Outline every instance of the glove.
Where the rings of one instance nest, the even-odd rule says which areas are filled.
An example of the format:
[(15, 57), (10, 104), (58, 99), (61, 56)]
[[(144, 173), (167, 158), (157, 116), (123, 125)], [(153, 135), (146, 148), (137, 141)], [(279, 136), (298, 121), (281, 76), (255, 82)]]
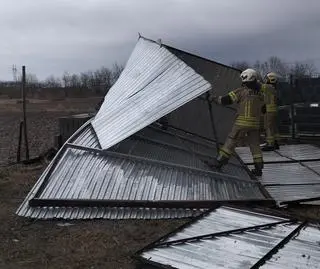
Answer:
[(209, 98), (209, 102), (213, 103), (211, 102), (213, 102), (217, 104), (219, 104), (219, 97), (215, 95), (211, 95)]

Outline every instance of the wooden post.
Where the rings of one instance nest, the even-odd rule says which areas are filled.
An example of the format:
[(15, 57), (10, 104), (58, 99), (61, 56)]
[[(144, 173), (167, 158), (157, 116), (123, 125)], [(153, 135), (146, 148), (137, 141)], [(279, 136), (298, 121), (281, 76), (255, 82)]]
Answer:
[(27, 127), (26, 110), (26, 71), (25, 66), (22, 66), (22, 89), (23, 107), (23, 112), (24, 134), (25, 145), (26, 153), (26, 159), (29, 160), (29, 149), (27, 133)]
[(292, 74), (290, 76), (291, 100), (290, 108), (291, 112), (291, 138), (294, 140), (296, 136), (295, 123), (295, 110), (294, 101), (295, 95), (294, 78)]
[(22, 139), (23, 125), (24, 125), (22, 121), (20, 122), (19, 131), (19, 138), (18, 143), (17, 158), (17, 162), (20, 162), (21, 160), (21, 143)]

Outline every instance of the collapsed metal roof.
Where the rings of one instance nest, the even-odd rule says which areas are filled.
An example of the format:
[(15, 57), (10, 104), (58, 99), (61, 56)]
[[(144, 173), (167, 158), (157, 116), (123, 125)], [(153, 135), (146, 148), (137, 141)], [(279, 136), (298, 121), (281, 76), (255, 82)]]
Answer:
[[(122, 74), (117, 82), (107, 95), (101, 109), (94, 118), (79, 129), (67, 142), (49, 165), (17, 211), (17, 215), (36, 218), (171, 218), (192, 216), (213, 205), (232, 201), (240, 203), (254, 202), (265, 203), (273, 202), (257, 181), (251, 179), (246, 170), (235, 157), (220, 173), (214, 172), (203, 162), (216, 155), (218, 136), (223, 137), (223, 133), (212, 132), (210, 112), (201, 124), (207, 128), (199, 131), (192, 129), (195, 122), (190, 120), (188, 125), (185, 120), (182, 125), (192, 127), (186, 128), (168, 126), (167, 131), (150, 124), (170, 112), (170, 124), (182, 122), (180, 118), (187, 115), (183, 108), (196, 100), (204, 102), (200, 95), (209, 89), (215, 89), (215, 81), (228, 92), (227, 86), (238, 84), (239, 71), (177, 50), (178, 58), (172, 49), (141, 37)], [(212, 71), (213, 80), (209, 82), (200, 74), (188, 65), (188, 61), (201, 67), (201, 63)], [(208, 111), (208, 106), (193, 106), (191, 114)], [(208, 139), (211, 135), (207, 130), (215, 134), (214, 138)]]
[[(320, 200), (319, 196), (320, 190), (320, 148), (314, 145), (304, 144), (297, 144), (295, 145), (283, 145), (279, 150), (272, 152), (264, 152), (264, 157), (265, 165), (264, 172), (261, 178), (261, 182), (272, 197), (278, 202), (283, 204), (301, 202), (308, 202), (314, 204), (319, 204)], [(244, 148), (237, 148), (236, 152), (247, 166), (252, 169), (252, 159), (251, 154), (248, 148), (242, 147)]]
[(309, 268), (319, 268), (320, 260), (320, 231), (318, 227), (304, 222), (302, 223), (286, 217), (282, 217), (241, 209), (226, 207), (220, 207), (197, 218), (160, 239), (137, 252), (136, 257), (144, 264), (151, 265), (143, 268), (177, 268), (181, 269), (230, 268)]
[[(140, 132), (150, 136), (144, 138), (141, 143), (141, 138), (123, 141), (109, 151), (102, 151), (89, 123), (61, 149), (61, 150), (40, 178), (23, 203), (17, 211), (18, 215), (35, 218), (165, 218), (187, 217), (198, 214), (202, 208), (210, 207), (215, 202), (227, 201), (250, 202), (263, 202), (266, 198), (260, 189), (259, 183), (249, 178), (240, 178), (236, 175), (248, 175), (235, 158), (225, 169), (225, 174), (213, 172), (205, 168), (204, 164), (195, 153), (183, 147), (179, 148), (175, 145), (179, 140), (169, 131), (163, 132), (155, 127), (149, 127)], [(200, 142), (180, 135), (180, 141), (184, 139), (200, 148), (205, 142), (208, 148), (214, 150), (214, 144), (204, 141)], [(148, 137), (158, 137), (157, 148), (153, 147), (153, 139), (148, 143)], [(171, 135), (171, 148), (168, 143), (161, 144), (161, 141), (168, 140)]]

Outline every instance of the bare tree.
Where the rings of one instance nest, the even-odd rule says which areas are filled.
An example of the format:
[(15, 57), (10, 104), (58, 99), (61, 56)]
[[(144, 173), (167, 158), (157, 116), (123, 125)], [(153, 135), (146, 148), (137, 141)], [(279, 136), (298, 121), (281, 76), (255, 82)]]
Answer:
[(306, 63), (301, 62), (297, 62), (291, 67), (290, 72), (293, 76), (297, 78), (302, 77), (311, 77), (315, 75), (317, 71), (317, 69), (313, 63), (314, 62), (304, 62)]
[(52, 75), (50, 76), (46, 79), (45, 80), (43, 83), (44, 86), (50, 88), (57, 88), (62, 86), (62, 83), (60, 79), (55, 77)]
[(81, 83), (80, 76), (76, 74), (72, 74), (70, 78), (70, 87), (76, 88), (81, 86)]
[(71, 76), (68, 72), (64, 72), (64, 73), (62, 77), (63, 85), (65, 88), (70, 87), (71, 83)]
[(84, 72), (80, 74), (80, 77), (81, 87), (85, 88), (89, 88), (89, 82), (90, 78), (88, 73), (84, 73)]
[(246, 61), (234, 61), (236, 62), (232, 62), (231, 65), (231, 66), (240, 70), (243, 71), (248, 68), (250, 68), (250, 64)]
[(113, 85), (117, 80), (121, 74), (124, 68), (124, 66), (122, 65), (117, 64), (119, 63), (114, 63), (112, 69), (112, 74), (111, 85)]
[(283, 77), (285, 77), (288, 73), (289, 70), (288, 69), (287, 65), (279, 58), (275, 56), (273, 56), (268, 59), (269, 68), (268, 72), (274, 72)]
[(86, 72), (86, 75), (88, 80), (87, 84), (88, 82), (88, 88), (92, 89), (95, 85), (95, 79), (94, 72), (90, 70)]
[(33, 88), (39, 87), (40, 84), (38, 79), (36, 75), (35, 74), (27, 73), (26, 76), (26, 83), (28, 87)]
[(263, 62), (258, 61), (253, 65), (255, 70), (260, 74), (260, 78), (266, 77), (265, 76), (266, 74), (270, 72), (274, 72), (280, 76), (281, 77), (286, 77), (289, 72), (289, 70), (287, 66), (280, 58), (276, 56), (272, 56), (267, 60)]

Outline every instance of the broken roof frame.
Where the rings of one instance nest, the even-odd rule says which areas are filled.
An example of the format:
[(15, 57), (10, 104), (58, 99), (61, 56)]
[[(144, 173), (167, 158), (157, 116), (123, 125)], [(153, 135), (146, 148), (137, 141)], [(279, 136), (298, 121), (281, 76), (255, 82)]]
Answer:
[[(169, 200), (163, 201), (159, 200), (155, 201), (149, 200), (122, 200), (98, 199), (100, 200), (92, 199), (52, 199), (40, 198), (41, 195), (48, 183), (52, 172), (66, 150), (71, 148), (90, 152), (97, 154), (122, 158), (132, 159), (143, 162), (147, 162), (159, 165), (163, 165), (195, 172), (208, 175), (218, 175), (217, 172), (202, 170), (197, 168), (193, 168), (181, 165), (131, 155), (127, 155), (111, 151), (86, 147), (66, 142), (65, 144), (58, 153), (50, 165), (49, 169), (46, 174), (42, 183), (37, 191), (29, 202), (29, 206), (34, 207), (42, 207), (46, 206), (59, 207), (125, 207), (138, 207), (161, 208), (193, 208), (195, 209), (210, 208), (223, 204), (244, 204), (242, 205), (251, 204), (257, 204), (269, 206), (271, 207), (275, 205), (275, 201), (269, 197), (267, 193), (264, 193), (267, 199), (230, 200)], [(229, 180), (233, 180), (247, 182), (252, 182), (252, 180), (243, 179), (229, 175), (224, 176)], [(69, 140), (73, 141), (80, 132), (81, 129)], [(255, 181), (259, 188), (261, 187), (259, 181)], [(91, 123), (88, 122), (82, 128)]]
[[(154, 268), (173, 269), (178, 269), (176, 267), (148, 259), (141, 255), (145, 252), (155, 248), (164, 247), (164, 248), (187, 243), (194, 243), (201, 240), (206, 240), (228, 235), (233, 235), (240, 234), (244, 232), (252, 232), (262, 229), (269, 229), (280, 224), (296, 224), (297, 226), (290, 233), (285, 236), (256, 262), (249, 268), (253, 269), (257, 269), (264, 265), (269, 260), (292, 239), (299, 235), (300, 231), (308, 226), (315, 227), (313, 222), (305, 220), (303, 221), (298, 220), (293, 214), (283, 213), (276, 210), (261, 208), (263, 207), (250, 208), (250, 212), (265, 215), (272, 215), (275, 217), (283, 218), (283, 220), (276, 221), (268, 223), (239, 228), (216, 232), (181, 238), (179, 239), (169, 240), (170, 237), (173, 237), (184, 230), (190, 227), (220, 207), (217, 206), (206, 211), (161, 237), (135, 252), (132, 257), (144, 265), (150, 265)], [(248, 210), (248, 208), (240, 206), (231, 206), (230, 209), (243, 210)]]
[[(98, 136), (92, 123), (95, 117), (86, 123), (72, 135), (59, 151), (55, 157), (44, 172), (33, 193), (28, 196), (28, 204), (30, 208), (97, 208), (101, 207), (106, 208), (138, 208), (183, 209), (198, 209), (211, 208), (220, 205), (236, 205), (258, 204), (273, 207), (275, 202), (262, 186), (261, 183), (252, 176), (247, 166), (244, 165), (240, 168), (248, 173), (250, 179), (241, 179), (232, 175), (224, 174), (189, 166), (152, 159), (130, 154), (124, 154), (107, 149), (101, 149), (101, 144), (98, 138), (99, 147), (94, 147), (84, 146), (76, 143), (76, 140), (89, 125), (96, 138)], [(241, 182), (247, 182), (251, 184), (260, 191), (260, 195), (251, 194), (251, 199), (249, 197), (243, 197), (243, 192), (234, 190), (235, 195), (220, 195), (210, 200), (194, 200), (190, 199), (178, 200), (134, 200), (100, 199), (83, 199), (79, 198), (65, 199), (59, 198), (55, 199), (41, 198), (41, 195), (49, 183), (51, 175), (66, 152), (71, 152), (72, 149), (77, 151), (86, 152), (94, 155), (107, 156), (162, 166), (168, 167), (208, 176), (210, 180), (226, 182), (226, 184), (233, 184), (227, 182), (237, 182), (241, 187)], [(200, 141), (195, 142), (185, 134), (194, 135), (210, 142), (218, 147), (220, 143), (218, 138), (215, 134), (215, 125), (210, 108), (210, 104), (207, 102), (207, 108), (211, 117), (209, 123), (211, 123), (212, 130), (216, 139), (210, 139), (180, 128), (180, 132), (175, 133), (171, 131), (161, 131), (175, 137), (175, 138), (185, 140), (191, 139), (192, 142), (201, 144)], [(188, 147), (184, 148), (177, 145), (154, 139), (134, 133), (130, 137), (137, 139), (145, 140), (150, 143), (159, 144), (162, 146), (189, 153), (189, 154), (206, 158), (211, 157), (203, 153), (194, 151)], [(190, 54), (200, 59), (230, 68), (229, 67), (199, 56)], [(194, 98), (198, 98), (205, 101), (209, 101), (204, 97), (204, 93)], [(172, 126), (167, 126), (178, 131), (179, 127)], [(225, 197), (236, 197), (236, 200), (229, 200)], [(172, 49), (188, 54), (189, 53), (173, 48)], [(235, 156), (238, 162), (242, 163), (241, 159)], [(222, 197), (226, 200), (219, 200), (218, 197)], [(231, 106), (226, 109), (235, 110)], [(217, 71), (219, 76), (223, 71)], [(252, 197), (259, 197), (259, 199), (252, 199)], [(241, 166), (230, 163), (230, 165)], [(114, 145), (121, 144), (122, 141)], [(147, 128), (153, 128), (151, 125)]]
[[(185, 239), (170, 241), (165, 241), (170, 237), (175, 235), (184, 229), (187, 228), (211, 213), (222, 206), (220, 205), (216, 205), (211, 208), (206, 210), (197, 216), (195, 217), (164, 235), (137, 251), (132, 257), (140, 259), (139, 255), (143, 252), (157, 246), (165, 246), (178, 243), (182, 243), (186, 242), (193, 241), (203, 238), (210, 238), (221, 235), (240, 232), (242, 231), (249, 230), (261, 227), (265, 227), (272, 226), (277, 224), (284, 223), (297, 222), (296, 218), (292, 218), (291, 220), (285, 220), (266, 224), (260, 225), (256, 225), (244, 228), (242, 228), (221, 232), (206, 234), (194, 237), (190, 237)], [(251, 211), (259, 214), (264, 213), (268, 214), (272, 213), (279, 217), (289, 217), (279, 213), (269, 208), (269, 212), (264, 212), (266, 208), (259, 207), (258, 208), (256, 204), (254, 208), (250, 208)], [(242, 210), (246, 210), (248, 208), (244, 205), (242, 206), (240, 205), (232, 205), (231, 208), (236, 209)]]

